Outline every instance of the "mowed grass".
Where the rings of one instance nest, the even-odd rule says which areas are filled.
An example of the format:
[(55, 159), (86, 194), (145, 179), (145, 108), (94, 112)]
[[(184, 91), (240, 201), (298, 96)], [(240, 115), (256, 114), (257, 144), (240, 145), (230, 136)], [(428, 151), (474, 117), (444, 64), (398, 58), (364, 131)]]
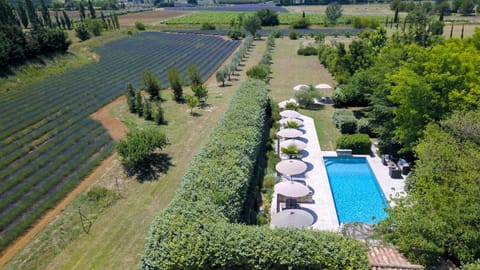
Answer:
[[(209, 134), (229, 104), (232, 95), (242, 81), (246, 79), (245, 72), (247, 68), (258, 63), (265, 48), (264, 41), (257, 42), (248, 59), (244, 63), (240, 76), (234, 76), (235, 81), (228, 82), (226, 87), (219, 87), (215, 80), (215, 74), (208, 82), (209, 97), (207, 102), (210, 106), (202, 110), (194, 109), (198, 116), (191, 116), (189, 109), (185, 104), (178, 104), (171, 100), (171, 91), (163, 91), (162, 96), (168, 100), (164, 103), (165, 115), (169, 125), (159, 127), (167, 136), (170, 143), (164, 151), (169, 156), (171, 165), (165, 175), (162, 175), (156, 180), (139, 183), (135, 179), (126, 177), (118, 160), (114, 161), (94, 184), (110, 187), (114, 187), (115, 183), (119, 183), (122, 198), (104, 212), (93, 224), (88, 234), (83, 234), (58, 253), (52, 260), (43, 261), (50, 256), (43, 256), (42, 251), (30, 244), (7, 264), (7, 269), (133, 269), (139, 268), (140, 255), (143, 250), (145, 237), (152, 221), (170, 201), (176, 190), (180, 186), (185, 172), (192, 158), (207, 138)], [(119, 103), (112, 109), (112, 113), (125, 121), (129, 127), (151, 125), (127, 113), (127, 106), (123, 103)], [(187, 94), (189, 89), (184, 89)]]
[[(336, 82), (326, 68), (322, 66), (316, 56), (300, 56), (295, 54), (301, 42), (308, 42), (305, 40), (291, 40), (285, 37), (282, 39), (275, 39), (276, 46), (273, 53), (272, 78), (270, 82), (270, 95), (275, 102), (286, 100), (294, 97), (295, 92), (292, 88), (298, 84), (317, 85), (315, 84), (326, 83), (335, 86)], [(300, 113), (312, 117), (314, 120), (320, 144), (321, 150), (334, 150), (336, 138), (340, 136), (339, 132), (335, 127), (332, 121), (333, 107), (330, 105), (326, 105), (317, 110), (300, 110)], [(323, 96), (331, 96), (331, 90), (321, 92)]]

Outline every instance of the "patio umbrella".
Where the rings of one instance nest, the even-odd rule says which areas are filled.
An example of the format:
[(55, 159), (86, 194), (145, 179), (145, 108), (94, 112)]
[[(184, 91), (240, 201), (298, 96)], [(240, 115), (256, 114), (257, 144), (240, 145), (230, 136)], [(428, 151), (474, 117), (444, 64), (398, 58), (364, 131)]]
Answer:
[(287, 209), (289, 210), (282, 211), (276, 214), (271, 217), (271, 228), (281, 228), (290, 227), (299, 228), (311, 226), (314, 220), (313, 216), (309, 213), (303, 210), (299, 209)]
[(296, 129), (290, 128), (286, 128), (284, 129), (283, 129), (278, 132), (277, 131), (277, 136), (279, 136), (283, 138), (295, 138), (299, 137), (303, 135), (302, 131)]
[(310, 88), (309, 87), (309, 86), (305, 84), (299, 84), (295, 86), (294, 85), (293, 90), (297, 91), (305, 89), (305, 90)]
[(306, 148), (307, 146), (307, 144), (299, 140), (293, 139), (289, 139), (284, 141), (283, 140), (280, 144), (280, 147), (283, 148), (287, 148), (291, 146), (295, 146), (297, 149), (302, 150)]
[(285, 159), (287, 160), (283, 160), (276, 164), (276, 170), (280, 173), (286, 175), (295, 175), (300, 174), (306, 171), (307, 169), (307, 164), (304, 162), (300, 160), (292, 159)]
[(284, 118), (278, 121), (281, 125), (285, 125), (290, 122), (295, 122), (298, 126), (302, 126), (303, 125), (303, 121), (301, 119), (295, 118)]
[(309, 194), (310, 194), (310, 192), (309, 188), (305, 185), (298, 182), (292, 181), (282, 181), (284, 182), (277, 183), (274, 187), (275, 194), (276, 193), (287, 197), (294, 198), (298, 198), (303, 197)]
[(319, 84), (314, 87), (317, 89), (332, 89), (332, 86), (331, 86), (327, 84), (321, 83), (323, 84)]
[(297, 118), (301, 117), (301, 114), (296, 111), (292, 110), (285, 110), (281, 112), (280, 111), (280, 115), (284, 118)]

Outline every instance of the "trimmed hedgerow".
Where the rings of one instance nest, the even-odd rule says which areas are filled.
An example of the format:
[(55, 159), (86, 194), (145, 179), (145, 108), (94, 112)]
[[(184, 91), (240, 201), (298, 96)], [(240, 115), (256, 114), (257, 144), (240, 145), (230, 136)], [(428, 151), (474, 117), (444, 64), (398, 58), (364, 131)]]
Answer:
[(314, 269), (368, 269), (368, 261), (365, 248), (361, 243), (334, 233), (292, 229), (271, 229), (264, 227), (242, 225), (242, 213), (249, 196), (249, 185), (256, 184), (254, 174), (258, 159), (263, 154), (269, 116), (268, 111), (269, 104), (266, 84), (258, 80), (249, 80), (241, 85), (233, 97), (229, 107), (209, 137), (207, 142), (193, 159), (185, 176), (183, 185), (177, 192), (169, 206), (156, 218), (150, 229), (141, 261), (143, 269), (285, 269), (289, 268)]
[(339, 149), (352, 149), (352, 153), (355, 154), (370, 154), (371, 152), (371, 142), (369, 136), (366, 134), (354, 134), (350, 135), (344, 135), (338, 138), (336, 144), (336, 148)]

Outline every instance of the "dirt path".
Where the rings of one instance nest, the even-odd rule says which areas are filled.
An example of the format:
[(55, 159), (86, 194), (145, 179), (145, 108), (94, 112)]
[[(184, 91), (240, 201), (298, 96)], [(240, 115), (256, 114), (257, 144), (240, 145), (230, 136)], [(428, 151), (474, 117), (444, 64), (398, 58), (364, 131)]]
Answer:
[[(2, 266), (20, 250), (48, 224), (80, 193), (86, 189), (90, 184), (96, 180), (101, 173), (105, 171), (109, 164), (115, 160), (116, 154), (114, 153), (108, 157), (96, 168), (74, 189), (51, 210), (47, 212), (44, 216), (35, 223), (32, 228), (28, 230), (25, 234), (20, 237), (11, 245), (2, 252), (0, 259), (0, 266)], [(113, 117), (109, 113), (112, 107), (116, 104), (125, 100), (125, 97), (122, 95), (105, 106), (91, 116), (94, 119), (100, 121), (115, 141), (119, 140), (125, 137), (127, 130), (126, 126), (117, 118)]]

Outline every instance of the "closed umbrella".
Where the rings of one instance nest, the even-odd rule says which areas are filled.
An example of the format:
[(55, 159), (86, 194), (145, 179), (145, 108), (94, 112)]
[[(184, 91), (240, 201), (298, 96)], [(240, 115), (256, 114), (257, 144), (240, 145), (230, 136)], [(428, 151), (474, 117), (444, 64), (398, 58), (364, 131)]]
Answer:
[(283, 138), (295, 138), (299, 137), (303, 135), (302, 131), (301, 131), (297, 129), (290, 128), (287, 128), (283, 129), (278, 132), (277, 131), (277, 136), (279, 136)]
[(296, 111), (292, 110), (285, 110), (281, 112), (280, 111), (280, 115), (284, 118), (297, 118), (301, 117), (301, 114)]
[(277, 183), (274, 187), (275, 194), (276, 193), (282, 195), (286, 197), (295, 198), (299, 198), (307, 196), (310, 192), (309, 188), (305, 185), (298, 182), (292, 181), (282, 181), (284, 182)]
[(302, 126), (303, 125), (303, 121), (301, 119), (295, 118), (284, 118), (278, 121), (281, 125), (285, 125), (290, 122), (295, 122), (298, 126)]
[(307, 144), (299, 140), (293, 139), (290, 139), (283, 141), (280, 143), (280, 147), (283, 148), (287, 148), (293, 146), (300, 150), (302, 150), (306, 148), (307, 146)]
[(288, 160), (283, 160), (276, 164), (276, 168), (277, 172), (278, 172), (285, 175), (295, 175), (303, 173), (307, 170), (307, 164), (304, 162), (300, 160), (292, 159), (286, 159)]
[(271, 217), (271, 228), (283, 228), (287, 227), (300, 228), (307, 227), (313, 224), (314, 219), (312, 215), (304, 210), (298, 209), (287, 209), (289, 210), (282, 211), (276, 214)]

